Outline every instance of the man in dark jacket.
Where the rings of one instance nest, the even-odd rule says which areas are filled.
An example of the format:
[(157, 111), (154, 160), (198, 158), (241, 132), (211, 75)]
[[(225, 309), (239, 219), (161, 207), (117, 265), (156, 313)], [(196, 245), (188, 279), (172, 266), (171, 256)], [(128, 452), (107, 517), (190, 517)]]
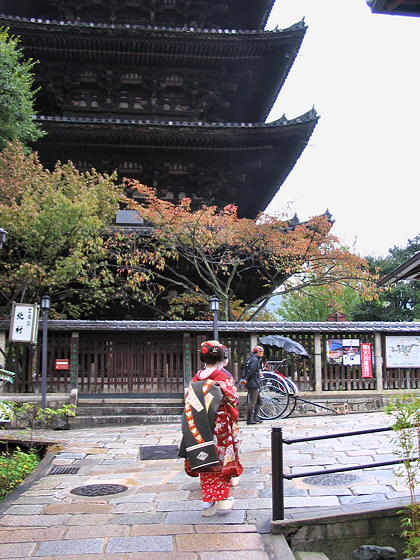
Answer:
[(248, 391), (247, 425), (258, 424), (262, 421), (258, 417), (258, 415), (261, 405), (262, 400), (259, 391), (261, 386), (259, 368), (259, 361), (265, 352), (261, 346), (257, 346), (253, 348), (251, 356), (246, 360), (245, 367), (246, 374), (242, 381), (243, 385), (245, 385)]

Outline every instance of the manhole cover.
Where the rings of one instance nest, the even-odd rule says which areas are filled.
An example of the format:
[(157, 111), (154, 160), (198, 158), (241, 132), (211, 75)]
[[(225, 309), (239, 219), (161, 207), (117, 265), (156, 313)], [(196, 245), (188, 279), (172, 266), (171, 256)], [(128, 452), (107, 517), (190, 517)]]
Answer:
[(126, 491), (127, 487), (123, 485), (111, 484), (96, 484), (92, 485), (88, 485), (75, 488), (71, 490), (71, 493), (82, 496), (101, 496), (115, 494)]
[(335, 473), (333, 474), (318, 475), (305, 478), (304, 482), (310, 485), (328, 486), (332, 486), (347, 485), (352, 483), (358, 480), (357, 476), (349, 474), (339, 474)]
[(80, 467), (66, 467), (54, 466), (48, 474), (50, 475), (67, 474), (76, 474), (79, 470)]

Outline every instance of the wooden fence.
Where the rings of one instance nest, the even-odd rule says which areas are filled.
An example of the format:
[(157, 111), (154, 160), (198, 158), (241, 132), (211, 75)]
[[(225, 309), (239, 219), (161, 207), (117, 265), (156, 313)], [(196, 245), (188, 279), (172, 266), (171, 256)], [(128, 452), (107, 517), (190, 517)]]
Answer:
[[(191, 375), (199, 369), (198, 350), (202, 341), (212, 337), (211, 331), (190, 332), (169, 330), (161, 332), (146, 331), (122, 332), (115, 330), (109, 332), (57, 330), (48, 330), (47, 393), (69, 393), (71, 386), (77, 386), (81, 394), (135, 394), (144, 393), (168, 395), (182, 393)], [(420, 368), (387, 368), (382, 356), (380, 368), (376, 367), (378, 345), (374, 332), (343, 333), (338, 330), (328, 333), (285, 331), (277, 333), (301, 343), (312, 358), (288, 355), (289, 359), (281, 371), (296, 382), (301, 391), (309, 392), (354, 391), (364, 391), (410, 389), (420, 389)], [(42, 343), (42, 334), (38, 346), (34, 347), (24, 344), (15, 344), (9, 347), (6, 369), (16, 372), (16, 379), (11, 391), (21, 393), (39, 392), (41, 387), (41, 369), (40, 358)], [(374, 375), (370, 379), (363, 378), (360, 365), (346, 365), (328, 362), (326, 352), (326, 340), (355, 339), (371, 344)], [(235, 378), (239, 379), (242, 366), (251, 349), (251, 345), (267, 333), (263, 330), (252, 334), (238, 330), (220, 332), (220, 339), (230, 350), (230, 370)], [(286, 355), (283, 350), (270, 347), (267, 351), (269, 361), (282, 360)], [(316, 361), (316, 336), (320, 349), (320, 379), (317, 386)], [(385, 356), (385, 333), (380, 333), (380, 355)], [(57, 369), (57, 360), (68, 360), (69, 369)], [(380, 380), (375, 376), (375, 371), (382, 371)]]

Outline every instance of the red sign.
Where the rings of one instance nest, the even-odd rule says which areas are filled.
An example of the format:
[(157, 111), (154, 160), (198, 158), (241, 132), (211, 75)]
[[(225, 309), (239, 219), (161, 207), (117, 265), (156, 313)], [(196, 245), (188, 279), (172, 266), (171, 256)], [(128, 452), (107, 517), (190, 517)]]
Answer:
[(58, 370), (68, 370), (69, 368), (69, 360), (67, 359), (56, 359), (55, 364), (55, 369)]
[(372, 366), (371, 343), (361, 343), (360, 347), (361, 359), (362, 378), (372, 378)]

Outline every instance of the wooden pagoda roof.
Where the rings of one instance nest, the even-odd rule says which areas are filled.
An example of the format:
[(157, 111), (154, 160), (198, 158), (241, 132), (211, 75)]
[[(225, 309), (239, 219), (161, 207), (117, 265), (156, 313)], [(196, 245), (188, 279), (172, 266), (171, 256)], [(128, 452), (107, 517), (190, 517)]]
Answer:
[(407, 16), (420, 16), (420, 0), (367, 0), (367, 4), (371, 9), (372, 13), (380, 14)]
[(144, 0), (135, 4), (132, 0), (118, 0), (118, 2), (91, 0), (78, 1), (62, 0), (0, 0), (0, 12), (17, 16), (49, 19), (56, 18), (75, 21), (82, 20), (92, 22), (101, 22), (104, 18), (124, 23), (135, 21), (139, 23), (152, 22), (157, 26), (180, 21), (189, 25), (201, 25), (211, 26), (223, 29), (263, 29), (271, 12), (275, 0), (210, 0), (179, 0), (172, 5), (162, 0)]
[(389, 286), (401, 280), (416, 281), (420, 281), (420, 252), (417, 252), (409, 259), (397, 267), (388, 274), (379, 280), (378, 285), (380, 287), (384, 287)]
[(182, 28), (171, 28), (151, 26), (48, 21), (0, 15), (0, 25), (9, 27), (13, 33), (20, 36), (25, 55), (41, 62), (36, 74), (41, 72), (44, 66), (47, 70), (49, 61), (60, 61), (61, 65), (70, 64), (76, 65), (83, 64), (109, 64), (128, 67), (143, 66), (169, 68), (209, 69), (216, 70), (220, 76), (219, 81), (223, 80), (222, 72), (240, 71), (248, 75), (246, 87), (239, 87), (229, 93), (229, 120), (236, 121), (256, 122), (265, 120), (286, 79), (296, 57), (306, 32), (306, 27), (303, 21), (283, 30), (263, 31), (237, 31)]
[[(158, 122), (138, 120), (52, 117), (40, 117), (41, 127), (49, 133), (37, 143), (41, 161), (52, 168), (56, 160), (66, 161), (70, 158), (74, 163), (80, 158), (90, 158), (90, 162), (97, 170), (110, 172), (115, 169), (102, 169), (104, 159), (112, 162), (130, 159), (144, 165), (152, 161), (152, 168), (157, 169), (168, 161), (197, 162), (199, 167), (207, 167), (222, 170), (224, 178), (223, 185), (211, 185), (211, 194), (204, 194), (206, 201), (221, 207), (233, 202), (238, 205), (240, 215), (254, 219), (260, 211), (264, 210), (289, 174), (306, 146), (319, 118), (314, 109), (298, 118), (289, 120), (284, 117), (271, 123), (231, 123), (223, 124), (176, 122)], [(136, 178), (152, 186), (142, 174), (137, 171)]]

